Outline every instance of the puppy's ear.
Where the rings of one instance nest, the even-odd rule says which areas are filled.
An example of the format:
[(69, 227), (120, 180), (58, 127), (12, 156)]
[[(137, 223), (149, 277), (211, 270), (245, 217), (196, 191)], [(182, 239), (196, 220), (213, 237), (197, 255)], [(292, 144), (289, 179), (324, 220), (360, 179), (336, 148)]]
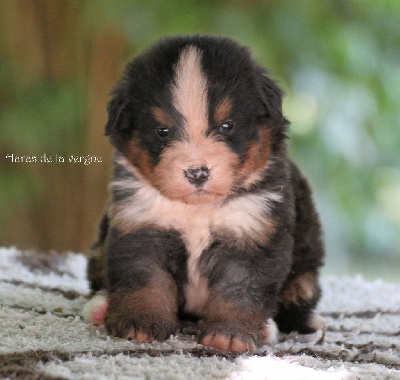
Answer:
[(129, 123), (128, 119), (126, 115), (125, 109), (127, 105), (126, 101), (122, 100), (120, 96), (115, 96), (109, 103), (107, 108), (108, 114), (108, 120), (105, 126), (105, 136), (113, 135), (113, 134), (119, 131), (127, 130), (129, 127)]
[(265, 117), (273, 119), (279, 121), (285, 121), (282, 113), (282, 97), (283, 93), (276, 83), (265, 75), (265, 70), (259, 70), (257, 74), (257, 84), (261, 102), (265, 113)]

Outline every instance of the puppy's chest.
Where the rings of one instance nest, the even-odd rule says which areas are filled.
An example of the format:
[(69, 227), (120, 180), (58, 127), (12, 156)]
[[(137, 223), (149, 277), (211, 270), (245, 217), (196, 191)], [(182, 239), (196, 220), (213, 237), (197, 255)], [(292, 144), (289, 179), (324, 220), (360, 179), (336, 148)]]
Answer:
[(209, 209), (185, 210), (168, 226), (179, 231), (186, 247), (189, 258), (193, 260), (199, 258), (203, 251), (207, 249), (215, 238), (216, 234), (227, 233), (230, 231), (225, 221), (220, 220), (217, 210)]
[(233, 245), (237, 244), (243, 247), (248, 244), (264, 242), (275, 228), (271, 214), (271, 202), (280, 198), (275, 193), (263, 192), (259, 194), (253, 194), (232, 199), (224, 203), (189, 205), (180, 202), (168, 200), (152, 189), (141, 188), (128, 201), (118, 207), (114, 217), (118, 224), (126, 230), (132, 230), (143, 227), (152, 227), (169, 230), (175, 230), (179, 232), (185, 244), (189, 258), (194, 259), (199, 257), (203, 251), (209, 247), (213, 240), (217, 237)]
[(184, 288), (185, 298), (185, 310), (200, 315), (209, 297), (208, 281), (198, 268), (199, 259), (203, 252), (209, 248), (215, 238), (224, 243), (228, 243), (231, 249), (239, 249), (243, 254), (253, 246), (266, 243), (276, 228), (272, 217), (273, 209), (273, 202), (280, 201), (280, 195), (266, 191), (255, 194), (249, 194), (217, 204), (189, 205), (166, 199), (154, 189), (146, 187), (140, 187), (131, 197), (119, 205), (115, 205), (112, 211), (114, 215), (114, 222), (125, 231), (135, 230), (145, 227), (151, 227), (167, 230), (174, 230), (179, 232), (185, 245), (187, 253), (187, 283)]

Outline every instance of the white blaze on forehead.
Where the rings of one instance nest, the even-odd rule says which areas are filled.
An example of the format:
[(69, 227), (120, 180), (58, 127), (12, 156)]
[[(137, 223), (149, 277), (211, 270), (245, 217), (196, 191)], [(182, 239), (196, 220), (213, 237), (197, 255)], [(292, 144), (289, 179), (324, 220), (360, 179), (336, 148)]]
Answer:
[(207, 80), (201, 68), (201, 51), (197, 48), (193, 46), (189, 46), (183, 50), (175, 69), (175, 81), (172, 89), (174, 105), (185, 119), (185, 129), (188, 136), (191, 141), (204, 135), (208, 125), (207, 88)]

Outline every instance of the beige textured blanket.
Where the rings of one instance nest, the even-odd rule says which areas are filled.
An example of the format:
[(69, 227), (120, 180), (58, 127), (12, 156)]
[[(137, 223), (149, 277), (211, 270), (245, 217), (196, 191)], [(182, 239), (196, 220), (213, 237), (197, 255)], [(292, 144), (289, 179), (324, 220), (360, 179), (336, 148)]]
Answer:
[(263, 346), (258, 355), (240, 355), (208, 349), (196, 343), (193, 336), (179, 334), (162, 343), (138, 344), (109, 337), (102, 327), (93, 327), (84, 322), (82, 316), (83, 305), (87, 302), (88, 284), (85, 278), (86, 258), (80, 254), (59, 254), (45, 255), (34, 252), (20, 252), (13, 248), (0, 248), (0, 378), (21, 379), (241, 379), (380, 379), (400, 379), (400, 285), (366, 281), (361, 278), (322, 278), (323, 296), (318, 311), (327, 321), (326, 331), (312, 336), (281, 335), (279, 343), (275, 347)]

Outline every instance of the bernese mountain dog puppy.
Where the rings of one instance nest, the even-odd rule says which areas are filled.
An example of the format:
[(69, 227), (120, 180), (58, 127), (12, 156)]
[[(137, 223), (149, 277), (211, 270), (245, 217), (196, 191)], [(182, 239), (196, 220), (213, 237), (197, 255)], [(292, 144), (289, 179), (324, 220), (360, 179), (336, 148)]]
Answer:
[(109, 334), (139, 342), (163, 341), (178, 330), (180, 318), (187, 316), (200, 319), (198, 339), (201, 344), (229, 351), (256, 351), (259, 345), (273, 342), (277, 335), (276, 324), (281, 332), (312, 333), (321, 327), (321, 321), (313, 312), (320, 295), (318, 273), (324, 254), (320, 224), (307, 181), (287, 155), (286, 134), (289, 123), (282, 114), (282, 92), (253, 59), (248, 49), (226, 38), (196, 35), (166, 38), (140, 55), (127, 65), (125, 73), (114, 89), (108, 108), (108, 121), (104, 130), (115, 149), (113, 178), (110, 185), (111, 199), (101, 223), (99, 240), (93, 247), (89, 261), (88, 274), (93, 292), (102, 292), (91, 300), (85, 310), (86, 320), (96, 324), (104, 324)]

